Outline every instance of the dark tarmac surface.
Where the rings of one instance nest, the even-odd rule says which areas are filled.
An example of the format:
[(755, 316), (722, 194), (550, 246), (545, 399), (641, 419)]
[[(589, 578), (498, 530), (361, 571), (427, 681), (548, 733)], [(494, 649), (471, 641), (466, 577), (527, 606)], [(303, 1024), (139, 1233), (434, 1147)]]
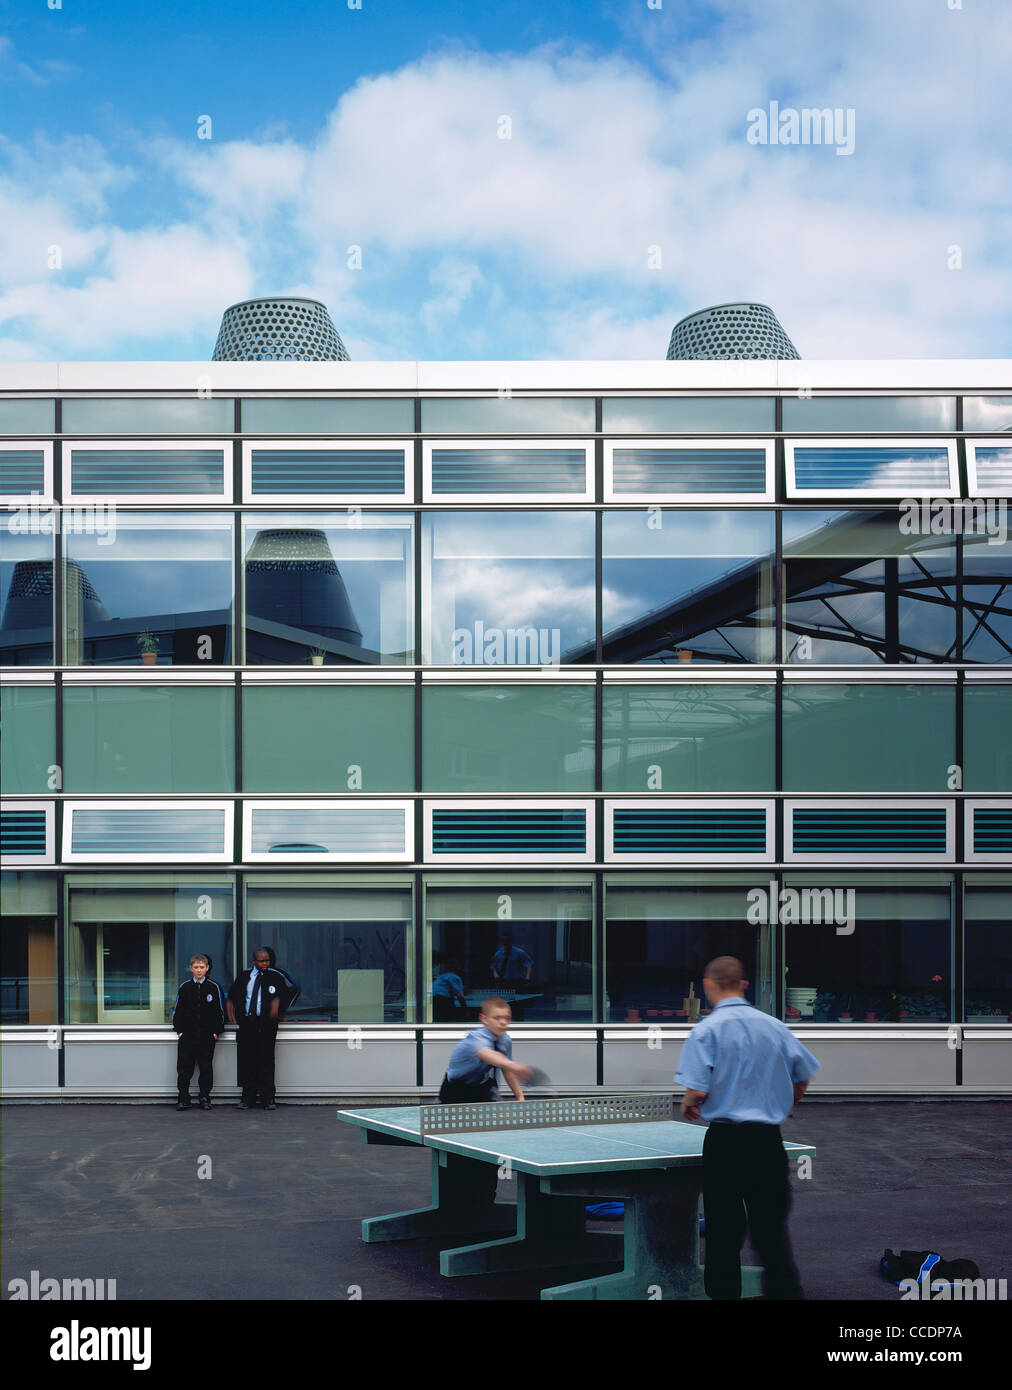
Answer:
[[(14, 1278), (116, 1278), (118, 1300), (345, 1299), (356, 1285), (363, 1300), (537, 1300), (540, 1288), (597, 1271), (446, 1278), (439, 1276), (437, 1240), (366, 1246), (360, 1240), (360, 1219), (423, 1205), (429, 1201), (429, 1155), (421, 1149), (363, 1145), (355, 1128), (335, 1120), (336, 1105), (280, 1105), (275, 1113), (241, 1113), (225, 1100), (209, 1112), (176, 1112), (173, 1105), (8, 1105), (3, 1107), (3, 1297)], [(784, 1127), (784, 1137), (817, 1145), (811, 1180), (795, 1180), (790, 1233), (808, 1299), (901, 1301), (899, 1293), (876, 1270), (883, 1248), (934, 1249), (947, 1258), (973, 1258), (985, 1278), (1012, 1280), (1012, 1101), (835, 1103), (808, 1101)], [(509, 1199), (512, 1185), (501, 1183), (499, 1200)]]

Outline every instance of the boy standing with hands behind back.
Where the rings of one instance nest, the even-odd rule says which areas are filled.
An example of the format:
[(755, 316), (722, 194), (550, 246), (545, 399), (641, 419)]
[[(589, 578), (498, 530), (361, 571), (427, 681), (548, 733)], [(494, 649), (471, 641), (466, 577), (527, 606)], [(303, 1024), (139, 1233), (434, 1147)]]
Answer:
[(224, 1000), (220, 986), (208, 976), (212, 961), (209, 956), (198, 952), (190, 960), (191, 978), (182, 983), (177, 993), (172, 1016), (172, 1027), (177, 1033), (177, 1075), (178, 1097), (176, 1109), (180, 1111), (191, 1108), (189, 1088), (195, 1065), (199, 1067), (198, 1080), (200, 1109), (211, 1109), (210, 1096), (213, 1084), (213, 1057), (216, 1041), (224, 1026)]

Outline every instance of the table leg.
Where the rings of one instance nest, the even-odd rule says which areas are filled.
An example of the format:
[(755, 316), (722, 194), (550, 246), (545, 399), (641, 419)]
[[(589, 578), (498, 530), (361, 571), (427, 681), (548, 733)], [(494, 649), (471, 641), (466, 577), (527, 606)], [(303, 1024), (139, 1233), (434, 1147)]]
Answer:
[(518, 1271), (616, 1261), (622, 1259), (622, 1236), (614, 1232), (586, 1232), (586, 1203), (584, 1197), (552, 1195), (542, 1189), (539, 1178), (518, 1172), (518, 1196), (515, 1234), (508, 1238), (441, 1251), (440, 1272), (449, 1277), (509, 1271)]
[(431, 1149), (432, 1179), (432, 1203), (427, 1207), (362, 1220), (362, 1239), (366, 1244), (440, 1235), (460, 1235), (478, 1231), (495, 1232), (514, 1230), (516, 1217), (513, 1206), (494, 1206), (494, 1186), (490, 1186), (487, 1166), (452, 1154), (441, 1154)]

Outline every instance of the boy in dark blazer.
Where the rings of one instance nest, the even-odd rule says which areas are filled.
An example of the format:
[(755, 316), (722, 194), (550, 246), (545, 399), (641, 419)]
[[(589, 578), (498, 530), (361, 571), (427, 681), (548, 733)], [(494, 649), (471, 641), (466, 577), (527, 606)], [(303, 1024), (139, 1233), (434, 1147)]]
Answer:
[(260, 946), (253, 951), (251, 968), (241, 973), (232, 984), (226, 1002), (227, 1020), (237, 1026), (237, 1080), (243, 1092), (238, 1109), (248, 1109), (258, 1104), (268, 1111), (275, 1111), (275, 1051), (278, 1023), (299, 993), (298, 986), (282, 971), (275, 967), (275, 954), (271, 948)]
[(211, 1108), (210, 1095), (213, 1085), (213, 1057), (216, 1041), (224, 1027), (224, 1000), (221, 988), (209, 975), (211, 957), (198, 952), (190, 960), (191, 977), (180, 985), (173, 1008), (172, 1026), (177, 1035), (177, 1111), (191, 1108), (189, 1089), (195, 1065), (198, 1069), (199, 1105), (203, 1111)]

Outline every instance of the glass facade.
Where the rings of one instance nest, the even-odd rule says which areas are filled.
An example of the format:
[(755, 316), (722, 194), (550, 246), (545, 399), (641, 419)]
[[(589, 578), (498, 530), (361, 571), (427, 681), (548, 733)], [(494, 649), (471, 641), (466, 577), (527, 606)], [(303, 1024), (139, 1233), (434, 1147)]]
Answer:
[[(784, 454), (792, 433), (850, 456), (876, 435), (955, 437), (956, 396), (783, 397), (776, 453), (776, 400), (765, 396), (291, 397), (278, 395), (235, 400), (66, 398), (61, 429), (86, 451), (88, 496), (101, 501), (124, 458), (143, 474), (152, 440), (225, 445), (223, 495), (151, 504), (138, 492), (98, 526), (58, 505), (53, 526), (12, 501), (0, 518), (0, 662), (18, 672), (0, 692), (3, 796), (44, 820), (55, 846), (45, 866), (3, 865), (3, 1023), (164, 1026), (194, 950), (213, 955), (213, 976), (226, 986), (257, 944), (270, 945), (303, 991), (287, 1026), (404, 1028), (472, 1023), (490, 993), (506, 995), (520, 1024), (596, 1029), (690, 1024), (707, 1011), (701, 970), (718, 953), (742, 958), (756, 1006), (796, 1024), (859, 1025), (1006, 1021), (1012, 1009), (1012, 859), (976, 858), (963, 802), (986, 797), (999, 855), (1012, 778), (1012, 542), (870, 496), (831, 506), (789, 496)], [(958, 830), (940, 868), (902, 851), (886, 869), (798, 867), (785, 840), (784, 799), (946, 805)], [(13, 457), (54, 439), (54, 401), (0, 400), (0, 432)], [(646, 836), (704, 833), (660, 824), (671, 809), (694, 812), (728, 853), (658, 858)], [(997, 436), (1012, 425), (1012, 396), (964, 398), (964, 429)], [(732, 833), (736, 815), (753, 816), (768, 863), (756, 868)], [(616, 809), (654, 815), (631, 852), (612, 834)], [(254, 448), (246, 492), (231, 493), (232, 435)], [(649, 464), (651, 489), (674, 477), (678, 499), (654, 505), (628, 482)], [(607, 492), (608, 447), (623, 439), (625, 482)], [(212, 871), (185, 860), (197, 842), (217, 845)], [(778, 911), (751, 912), (749, 895), (761, 886)], [(383, 851), (352, 858), (374, 834)], [(285, 489), (298, 471), (308, 501)], [(310, 491), (326, 472), (335, 496)], [(468, 858), (439, 859), (451, 840)], [(344, 506), (339, 490), (373, 500)], [(767, 460), (777, 488), (761, 492)]]

